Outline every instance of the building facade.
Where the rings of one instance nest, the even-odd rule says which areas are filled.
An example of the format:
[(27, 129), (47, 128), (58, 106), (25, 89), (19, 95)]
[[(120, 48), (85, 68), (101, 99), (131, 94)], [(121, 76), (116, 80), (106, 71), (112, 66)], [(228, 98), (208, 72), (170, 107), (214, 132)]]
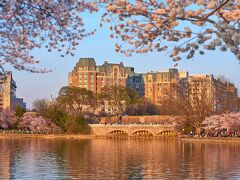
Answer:
[(68, 82), (69, 86), (73, 86), (78, 87), (85, 88), (94, 92), (95, 93), (100, 93), (102, 88), (105, 86), (116, 86), (120, 85), (122, 86), (126, 86), (128, 76), (133, 75), (134, 73), (134, 68), (130, 67), (125, 67), (121, 61), (119, 64), (108, 63), (106, 60), (103, 65), (96, 65), (95, 59), (91, 58), (80, 58), (79, 62), (75, 66), (73, 71), (68, 74)]
[(135, 73), (133, 74), (128, 76), (126, 83), (126, 86), (132, 88), (136, 90), (140, 96), (145, 96), (145, 85), (144, 76), (143, 74), (139, 74)]
[(166, 71), (156, 72), (152, 72), (144, 73), (140, 76), (142, 76), (142, 84), (144, 84), (140, 87), (144, 87), (144, 92), (140, 94), (143, 94), (149, 100), (153, 102), (157, 105), (161, 105), (163, 100), (170, 97), (175, 99), (178, 95), (179, 91), (179, 85), (183, 86), (182, 85), (184, 79), (187, 78), (187, 72), (179, 72), (177, 69), (173, 68)]
[[(194, 97), (196, 94), (200, 95), (204, 91), (210, 98), (210, 96), (214, 98), (213, 106), (215, 111), (220, 111), (231, 105), (231, 111), (237, 109), (237, 88), (231, 83), (223, 79), (216, 78), (212, 75), (201, 74), (197, 75), (191, 75), (186, 71), (179, 71), (175, 68), (171, 68), (166, 71), (155, 72), (139, 73), (135, 73), (133, 67), (125, 67), (121, 61), (119, 64), (108, 63), (106, 60), (103, 65), (96, 65), (94, 58), (80, 58), (79, 62), (77, 63), (72, 72), (69, 73), (68, 78), (68, 82), (69, 86), (85, 88), (99, 94), (104, 86), (116, 86), (118, 85), (130, 87), (136, 90), (140, 96), (143, 96), (157, 105), (162, 105), (162, 104), (166, 98), (177, 98), (181, 95), (188, 97), (194, 104)], [(103, 109), (108, 110), (106, 104)]]
[[(124, 86), (124, 88), (127, 84), (127, 79), (129, 76), (134, 74), (134, 68), (130, 67), (125, 67), (121, 61), (119, 64), (109, 63), (106, 60), (103, 65), (96, 65), (95, 59), (91, 58), (80, 58), (78, 62), (74, 68), (73, 71), (68, 74), (68, 85), (71, 86), (85, 88), (95, 93), (101, 93), (102, 88), (105, 86)], [(102, 102), (101, 106), (97, 109), (97, 111), (102, 113), (111, 114), (112, 112), (109, 103), (105, 101), (106, 102)]]
[(74, 68), (74, 70), (68, 74), (68, 82), (69, 86), (73, 86), (78, 87), (85, 88), (92, 91), (96, 93), (97, 86), (96, 79), (97, 74), (96, 69), (96, 64), (94, 59), (92, 58), (81, 58)]
[(212, 103), (213, 111), (218, 112), (229, 110), (230, 111), (237, 111), (237, 100), (238, 96), (237, 89), (233, 84), (228, 81), (224, 79), (219, 78), (215, 78), (213, 75), (201, 74), (195, 74), (197, 75), (192, 75), (188, 77), (188, 82), (187, 86), (188, 96), (193, 103), (194, 103), (194, 97), (201, 96), (205, 96), (205, 98), (207, 98), (212, 99)]
[(0, 111), (14, 109), (17, 105), (23, 107), (21, 108), (26, 108), (26, 102), (25, 104), (22, 98), (17, 98), (16, 95), (16, 90), (17, 88), (16, 83), (13, 78), (12, 74), (13, 73), (8, 71), (3, 74), (0, 74)]

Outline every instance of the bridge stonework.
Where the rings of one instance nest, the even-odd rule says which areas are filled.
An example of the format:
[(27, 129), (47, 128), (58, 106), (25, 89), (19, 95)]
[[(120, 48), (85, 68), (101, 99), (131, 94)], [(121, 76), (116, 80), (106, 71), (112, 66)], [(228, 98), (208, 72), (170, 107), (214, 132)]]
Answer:
[(159, 136), (168, 135), (172, 136), (173, 135), (177, 135), (178, 133), (175, 127), (176, 126), (170, 125), (114, 125), (96, 124), (91, 124), (92, 131), (92, 135), (93, 134), (97, 136), (142, 136)]

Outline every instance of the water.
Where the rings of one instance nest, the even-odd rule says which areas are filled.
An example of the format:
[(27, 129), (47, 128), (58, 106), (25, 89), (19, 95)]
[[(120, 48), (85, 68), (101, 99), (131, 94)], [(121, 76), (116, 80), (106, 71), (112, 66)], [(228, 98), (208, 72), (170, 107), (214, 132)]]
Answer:
[(17, 138), (13, 139), (0, 139), (0, 179), (19, 179), (23, 180), (28, 179), (38, 180), (85, 179), (87, 180), (98, 179), (106, 180), (111, 179), (123, 180), (128, 179), (240, 179), (240, 144), (228, 143), (221, 144), (213, 143), (184, 143), (175, 139), (96, 139), (81, 140), (57, 139), (46, 139)]

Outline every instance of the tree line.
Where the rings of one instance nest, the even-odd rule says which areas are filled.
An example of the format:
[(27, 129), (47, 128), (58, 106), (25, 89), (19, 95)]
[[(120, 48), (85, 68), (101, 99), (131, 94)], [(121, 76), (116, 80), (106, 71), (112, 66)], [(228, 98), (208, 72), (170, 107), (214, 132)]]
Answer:
[[(235, 111), (240, 111), (240, 99), (235, 99), (227, 92), (221, 94), (217, 100), (215, 95), (209, 92), (208, 84), (203, 81), (201, 84), (201, 91), (197, 93), (189, 93), (181, 90), (177, 86), (178, 95), (173, 97), (171, 93), (163, 97), (160, 104), (158, 106), (146, 98), (140, 95), (132, 88), (121, 86), (107, 86), (103, 87), (101, 93), (95, 93), (84, 88), (65, 86), (60, 89), (58, 95), (55, 99), (48, 100), (44, 99), (38, 99), (33, 102), (32, 111), (35, 113), (30, 113), (19, 107), (15, 107), (15, 112), (2, 112), (0, 119), (0, 129), (20, 129), (39, 132), (35, 129), (39, 129), (44, 132), (52, 132), (51, 130), (46, 128), (46, 126), (51, 126), (56, 132), (89, 134), (91, 130), (88, 124), (91, 123), (99, 123), (100, 117), (107, 116), (118, 116), (118, 122), (121, 123), (122, 116), (127, 115), (131, 116), (156, 115), (172, 115), (181, 116), (183, 120), (179, 126), (179, 130), (184, 129), (187, 134), (191, 131), (198, 133), (201, 133), (203, 121), (208, 117), (218, 114), (227, 113), (233, 111), (232, 106), (233, 104), (237, 105)], [(221, 109), (216, 112), (216, 100), (221, 105)]]

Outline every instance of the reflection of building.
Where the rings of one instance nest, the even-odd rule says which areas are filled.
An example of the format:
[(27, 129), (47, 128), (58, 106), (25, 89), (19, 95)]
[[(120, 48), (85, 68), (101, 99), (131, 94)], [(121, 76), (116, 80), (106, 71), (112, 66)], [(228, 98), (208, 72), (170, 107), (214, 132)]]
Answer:
[(0, 84), (1, 88), (0, 97), (0, 111), (4, 110), (11, 109), (18, 105), (24, 108), (26, 108), (26, 104), (24, 103), (22, 98), (17, 98), (16, 95), (16, 87), (17, 89), (16, 83), (13, 78), (12, 76), (12, 72), (5, 72), (5, 74), (1, 74), (0, 77)]

